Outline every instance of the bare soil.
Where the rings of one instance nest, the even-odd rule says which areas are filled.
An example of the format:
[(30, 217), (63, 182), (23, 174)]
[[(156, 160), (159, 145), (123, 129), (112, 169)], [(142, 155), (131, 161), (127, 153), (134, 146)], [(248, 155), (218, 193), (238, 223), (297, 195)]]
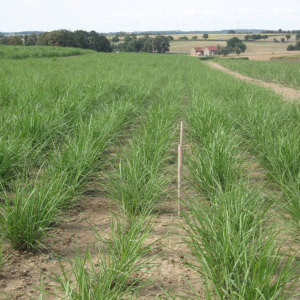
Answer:
[(256, 79), (246, 76), (234, 71), (232, 71), (220, 65), (215, 62), (207, 61), (205, 61), (206, 64), (213, 68), (221, 71), (227, 74), (229, 74), (237, 78), (269, 89), (283, 97), (286, 100), (300, 100), (300, 91), (292, 88), (283, 86), (275, 83), (267, 82), (257, 79)]
[[(76, 209), (69, 212), (64, 218), (51, 232), (51, 236), (44, 241), (47, 248), (35, 253), (27, 253), (15, 251), (8, 244), (3, 248), (6, 261), (0, 276), (0, 299), (37, 299), (39, 294), (39, 287), (41, 279), (47, 292), (56, 291), (49, 277), (54, 273), (59, 273), (59, 260), (68, 272), (68, 260), (71, 260), (78, 251), (83, 252), (88, 246), (92, 254), (96, 255), (95, 238), (91, 228), (95, 228), (101, 236), (108, 238), (110, 234), (110, 223), (112, 212), (117, 213), (119, 208), (107, 197), (99, 185), (97, 189), (93, 188), (89, 193), (80, 200)], [(146, 243), (150, 243), (156, 240), (161, 239), (158, 243), (157, 253), (153, 261), (154, 265), (151, 270), (138, 274), (143, 278), (153, 283), (143, 288), (138, 299), (155, 299), (164, 297), (164, 290), (176, 295), (190, 296), (191, 290), (185, 279), (190, 282), (200, 298), (204, 297), (203, 287), (197, 274), (185, 265), (190, 252), (179, 236), (184, 233), (178, 227), (180, 220), (177, 215), (177, 204), (176, 199), (170, 199), (158, 205), (158, 213), (155, 219), (151, 233)], [(49, 294), (44, 299), (51, 300), (58, 299), (54, 296)]]

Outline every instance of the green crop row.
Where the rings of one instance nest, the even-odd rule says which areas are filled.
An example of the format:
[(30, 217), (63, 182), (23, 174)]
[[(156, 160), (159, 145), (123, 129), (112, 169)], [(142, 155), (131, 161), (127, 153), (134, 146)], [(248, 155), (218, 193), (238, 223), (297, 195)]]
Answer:
[(12, 46), (0, 45), (0, 58), (18, 59), (31, 58), (54, 57), (61, 57), (72, 56), (83, 55), (87, 54), (94, 53), (94, 51), (75, 48), (65, 47), (61, 47), (39, 46)]
[(257, 191), (248, 189), (245, 171), (242, 165), (241, 145), (232, 121), (228, 117), (220, 104), (212, 103), (206, 97), (198, 96), (195, 91), (191, 107), (186, 116), (190, 130), (190, 134), (192, 141), (192, 154), (186, 158), (191, 181), (200, 195), (205, 197), (206, 201), (190, 200), (185, 203), (189, 209), (184, 215), (186, 232), (188, 236), (185, 240), (196, 260), (191, 260), (189, 265), (204, 277), (205, 281), (207, 298), (225, 299), (282, 299), (289, 289), (288, 285), (293, 280), (294, 272), (292, 264), (294, 258), (288, 259), (282, 264), (281, 246), (275, 242), (276, 233), (270, 225), (269, 204), (266, 198)]
[(295, 62), (265, 61), (251, 61), (243, 60), (223, 59), (219, 59), (218, 63), (232, 70), (248, 76), (266, 81), (273, 82), (288, 86), (295, 88), (300, 89), (300, 66), (299, 62)]

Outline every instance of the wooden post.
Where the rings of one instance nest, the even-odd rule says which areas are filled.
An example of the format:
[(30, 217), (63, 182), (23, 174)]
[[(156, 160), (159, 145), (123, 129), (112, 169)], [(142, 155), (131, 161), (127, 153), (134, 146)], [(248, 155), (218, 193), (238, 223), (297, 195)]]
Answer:
[(182, 142), (183, 144), (183, 123), (181, 120), (180, 133), (180, 143), (178, 146), (178, 216), (180, 216), (181, 206), (181, 183), (182, 159), (182, 153), (183, 147)]

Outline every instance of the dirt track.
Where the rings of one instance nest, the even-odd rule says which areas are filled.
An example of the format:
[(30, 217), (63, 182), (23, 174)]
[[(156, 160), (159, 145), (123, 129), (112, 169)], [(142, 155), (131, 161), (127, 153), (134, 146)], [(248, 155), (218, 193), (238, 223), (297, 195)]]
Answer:
[(280, 95), (287, 100), (299, 100), (300, 102), (300, 91), (295, 89), (283, 86), (275, 83), (267, 82), (257, 79), (256, 79), (246, 76), (234, 71), (232, 71), (214, 62), (208, 61), (204, 62), (206, 64), (212, 68), (220, 70), (225, 73), (229, 74), (239, 79), (241, 79), (263, 87), (271, 90)]

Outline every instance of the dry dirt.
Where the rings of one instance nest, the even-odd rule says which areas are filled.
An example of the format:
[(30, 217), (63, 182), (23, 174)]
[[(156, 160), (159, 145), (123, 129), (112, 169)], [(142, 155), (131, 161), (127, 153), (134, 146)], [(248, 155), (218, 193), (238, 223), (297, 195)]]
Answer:
[[(77, 208), (66, 215), (63, 221), (56, 226), (51, 232), (51, 236), (45, 242), (47, 248), (37, 253), (21, 253), (12, 249), (9, 245), (5, 245), (4, 254), (6, 258), (6, 262), (0, 278), (0, 299), (37, 299), (41, 277), (47, 291), (54, 291), (48, 276), (59, 271), (59, 258), (68, 271), (68, 265), (67, 261), (72, 259), (78, 250), (83, 252), (88, 245), (92, 253), (97, 253), (94, 241), (94, 236), (91, 230), (94, 226), (100, 235), (108, 238), (110, 231), (110, 223), (112, 212), (118, 213), (117, 207), (99, 187), (95, 187), (79, 201)], [(153, 261), (154, 265), (151, 270), (146, 273), (140, 274), (143, 278), (151, 280), (152, 284), (142, 289), (138, 299), (161, 299), (163, 295), (162, 289), (178, 295), (188, 296), (191, 290), (184, 278), (188, 279), (201, 299), (203, 294), (202, 285), (196, 273), (185, 265), (186, 259), (189, 255), (189, 251), (178, 235), (180, 230), (177, 226), (180, 221), (177, 215), (177, 205), (176, 200), (168, 200), (158, 205), (158, 213), (155, 219), (151, 233), (146, 243), (159, 239), (158, 252)], [(58, 299), (52, 295), (47, 295), (44, 299), (51, 300)]]
[(213, 68), (221, 71), (227, 74), (229, 74), (237, 78), (269, 89), (283, 97), (284, 99), (289, 100), (300, 100), (300, 91), (295, 89), (283, 86), (275, 83), (267, 82), (257, 79), (256, 79), (246, 76), (234, 71), (232, 71), (214, 62), (208, 61), (204, 63)]

